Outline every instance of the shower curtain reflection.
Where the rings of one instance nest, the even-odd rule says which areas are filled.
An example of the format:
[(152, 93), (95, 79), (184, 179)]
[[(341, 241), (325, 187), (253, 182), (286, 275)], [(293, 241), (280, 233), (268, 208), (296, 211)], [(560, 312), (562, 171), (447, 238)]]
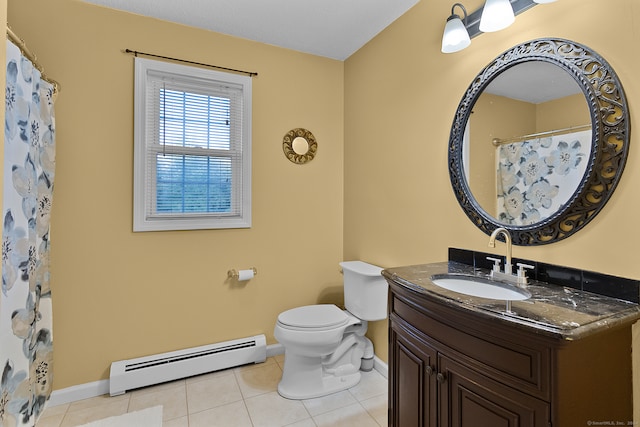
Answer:
[(532, 139), (499, 145), (497, 149), (497, 218), (500, 223), (512, 225), (528, 225), (537, 223), (555, 213), (570, 200), (584, 176), (589, 154), (592, 132), (588, 130), (549, 137)]

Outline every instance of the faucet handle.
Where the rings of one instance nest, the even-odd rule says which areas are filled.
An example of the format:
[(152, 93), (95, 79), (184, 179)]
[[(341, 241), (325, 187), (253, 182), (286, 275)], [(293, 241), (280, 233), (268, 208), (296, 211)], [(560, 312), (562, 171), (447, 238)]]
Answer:
[(500, 270), (501, 259), (496, 258), (492, 257), (486, 257), (486, 259), (494, 262), (493, 269), (493, 271), (499, 272)]
[(518, 283), (521, 284), (526, 284), (527, 282), (527, 278), (526, 274), (525, 269), (529, 269), (533, 270), (535, 267), (532, 265), (530, 265), (522, 263), (517, 263), (518, 269), (517, 273), (518, 279)]

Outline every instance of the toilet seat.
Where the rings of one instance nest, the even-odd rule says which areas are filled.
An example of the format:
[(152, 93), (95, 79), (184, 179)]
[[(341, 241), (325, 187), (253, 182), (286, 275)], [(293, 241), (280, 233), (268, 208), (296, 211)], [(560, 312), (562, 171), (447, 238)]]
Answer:
[(294, 308), (281, 313), (278, 317), (278, 323), (283, 327), (290, 329), (319, 330), (325, 330), (340, 327), (348, 323), (351, 318), (348, 314), (334, 305), (330, 304), (321, 304), (317, 305), (311, 305)]

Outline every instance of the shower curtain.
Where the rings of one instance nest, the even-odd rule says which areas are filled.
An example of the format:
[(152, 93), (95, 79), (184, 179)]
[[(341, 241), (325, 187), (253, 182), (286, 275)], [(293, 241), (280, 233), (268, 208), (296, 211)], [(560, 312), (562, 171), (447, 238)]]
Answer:
[(532, 139), (500, 145), (497, 149), (497, 217), (501, 223), (513, 225), (527, 225), (536, 223), (550, 216), (569, 201), (578, 187), (586, 171), (592, 133), (588, 130), (549, 137)]
[(0, 427), (33, 426), (51, 393), (52, 375), (52, 308), (49, 281), (49, 256), (50, 236), (49, 229), (55, 162), (55, 127), (53, 109), (54, 86), (41, 79), (40, 73), (12, 42), (7, 41), (5, 131), (2, 218), (3, 222), (2, 243), (2, 287), (0, 295), (0, 369), (2, 373), (0, 387)]

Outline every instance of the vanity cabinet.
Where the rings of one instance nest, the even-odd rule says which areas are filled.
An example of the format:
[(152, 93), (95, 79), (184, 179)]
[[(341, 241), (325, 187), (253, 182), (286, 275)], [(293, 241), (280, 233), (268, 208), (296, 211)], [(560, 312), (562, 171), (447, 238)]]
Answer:
[(395, 426), (437, 426), (437, 387), (436, 383), (437, 373), (437, 351), (426, 342), (397, 324), (390, 331), (390, 345), (389, 349), (391, 357), (390, 388), (390, 413), (392, 417), (390, 425)]
[(611, 422), (615, 425), (628, 425), (632, 419), (631, 374), (631, 340), (630, 327), (620, 327), (576, 340), (568, 340), (532, 331), (521, 325), (513, 325), (452, 304), (446, 304), (390, 280), (389, 320), (389, 425), (396, 427), (565, 427), (594, 425), (598, 422)]

